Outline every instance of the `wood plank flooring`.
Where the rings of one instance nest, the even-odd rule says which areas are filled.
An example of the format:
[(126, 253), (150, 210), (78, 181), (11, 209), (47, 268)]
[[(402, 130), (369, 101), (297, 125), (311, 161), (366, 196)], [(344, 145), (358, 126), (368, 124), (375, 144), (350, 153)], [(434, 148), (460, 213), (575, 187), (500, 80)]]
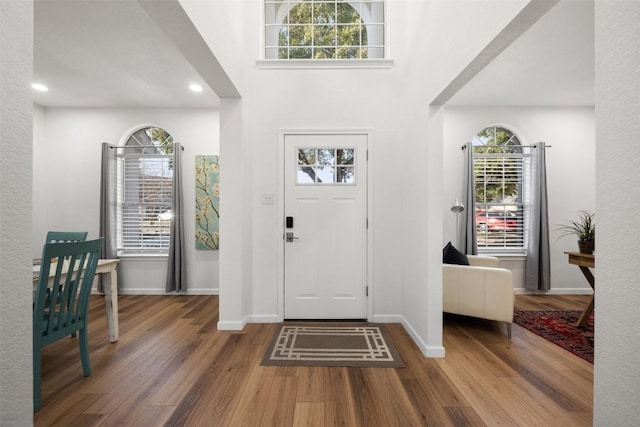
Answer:
[[(444, 340), (446, 358), (426, 360), (401, 325), (389, 323), (386, 327), (406, 366), (400, 369), (382, 368), (317, 368), (260, 366), (260, 359), (276, 326), (272, 324), (250, 324), (241, 332), (217, 331), (218, 296), (120, 296), (120, 341), (113, 344), (108, 343), (103, 299), (92, 295), (90, 311), (90, 351), (93, 374), (83, 378), (76, 339), (64, 339), (43, 349), (42, 385), (43, 409), (33, 416), (35, 426), (424, 426), (592, 426), (593, 365), (514, 324), (512, 340), (507, 339), (505, 325), (476, 319), (445, 315)], [(544, 296), (517, 296), (516, 309), (581, 309), (588, 302), (589, 296)]]

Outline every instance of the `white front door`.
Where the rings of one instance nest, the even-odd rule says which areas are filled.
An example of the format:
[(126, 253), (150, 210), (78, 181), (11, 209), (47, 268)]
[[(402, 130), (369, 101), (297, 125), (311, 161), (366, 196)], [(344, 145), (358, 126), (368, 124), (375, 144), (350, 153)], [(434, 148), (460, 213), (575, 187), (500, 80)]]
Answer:
[(284, 286), (285, 292), (284, 313), (286, 319), (365, 319), (367, 315), (366, 292), (367, 246), (367, 134), (287, 134), (284, 139), (285, 159), (285, 227)]

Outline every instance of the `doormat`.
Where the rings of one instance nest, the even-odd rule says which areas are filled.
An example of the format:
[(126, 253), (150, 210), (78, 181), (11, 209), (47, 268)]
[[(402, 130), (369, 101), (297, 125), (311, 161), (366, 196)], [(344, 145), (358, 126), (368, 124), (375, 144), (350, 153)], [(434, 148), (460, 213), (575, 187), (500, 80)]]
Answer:
[(582, 312), (575, 310), (555, 311), (544, 310), (540, 311), (516, 311), (514, 314), (514, 322), (519, 325), (529, 330), (591, 363), (594, 363), (594, 314), (591, 315), (584, 327), (576, 327), (575, 324)]
[(395, 348), (380, 326), (347, 326), (315, 325), (281, 325), (276, 331), (262, 360), (262, 365), (292, 366), (329, 366), (352, 367), (387, 367), (396, 368), (404, 366)]

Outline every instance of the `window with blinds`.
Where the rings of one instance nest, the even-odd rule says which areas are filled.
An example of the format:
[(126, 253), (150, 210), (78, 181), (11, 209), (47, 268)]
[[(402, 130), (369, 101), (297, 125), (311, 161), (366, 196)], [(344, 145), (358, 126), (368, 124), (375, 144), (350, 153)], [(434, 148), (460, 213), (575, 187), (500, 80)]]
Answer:
[(125, 146), (118, 155), (118, 198), (119, 202), (118, 217), (118, 250), (120, 254), (167, 253), (169, 248), (173, 193), (173, 140), (167, 132), (159, 128), (146, 128), (138, 131), (131, 136)]
[(515, 135), (510, 131), (500, 127), (493, 126), (483, 129), (473, 140), (474, 158), (475, 200), (476, 205), (475, 220), (477, 234), (478, 250), (486, 252), (499, 252), (522, 251), (525, 247), (525, 183), (527, 156)]

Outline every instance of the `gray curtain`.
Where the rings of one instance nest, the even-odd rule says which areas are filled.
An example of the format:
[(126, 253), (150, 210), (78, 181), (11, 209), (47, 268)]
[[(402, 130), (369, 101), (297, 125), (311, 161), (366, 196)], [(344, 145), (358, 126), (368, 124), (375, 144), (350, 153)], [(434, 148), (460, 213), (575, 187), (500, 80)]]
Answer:
[[(103, 238), (101, 252), (101, 259), (113, 259), (117, 258), (116, 244), (115, 215), (115, 205), (114, 201), (115, 193), (115, 182), (116, 150), (112, 148), (109, 143), (102, 143), (101, 160), (100, 201), (99, 236)], [(103, 292), (103, 275), (99, 275), (98, 292)], [(122, 278), (119, 278), (118, 283), (121, 288)]]
[(182, 153), (183, 149), (181, 143), (174, 143), (174, 150), (173, 175), (173, 189), (174, 193), (173, 197), (171, 227), (170, 234), (170, 244), (168, 260), (168, 265), (166, 285), (166, 292), (179, 292), (186, 291), (187, 284), (186, 277), (186, 264), (184, 234), (183, 207), (182, 174)]
[(529, 219), (527, 252), (525, 274), (525, 288), (531, 290), (548, 291), (550, 287), (550, 255), (547, 186), (546, 177), (546, 156), (544, 143), (537, 143), (531, 150), (531, 201), (528, 219)]
[(476, 208), (475, 201), (474, 159), (473, 158), (473, 147), (471, 143), (467, 143), (462, 149), (465, 155), (464, 192), (464, 203), (465, 209), (463, 213), (464, 222), (465, 226), (463, 230), (461, 238), (464, 245), (462, 249), (466, 254), (477, 255), (477, 232), (475, 222), (475, 212)]

